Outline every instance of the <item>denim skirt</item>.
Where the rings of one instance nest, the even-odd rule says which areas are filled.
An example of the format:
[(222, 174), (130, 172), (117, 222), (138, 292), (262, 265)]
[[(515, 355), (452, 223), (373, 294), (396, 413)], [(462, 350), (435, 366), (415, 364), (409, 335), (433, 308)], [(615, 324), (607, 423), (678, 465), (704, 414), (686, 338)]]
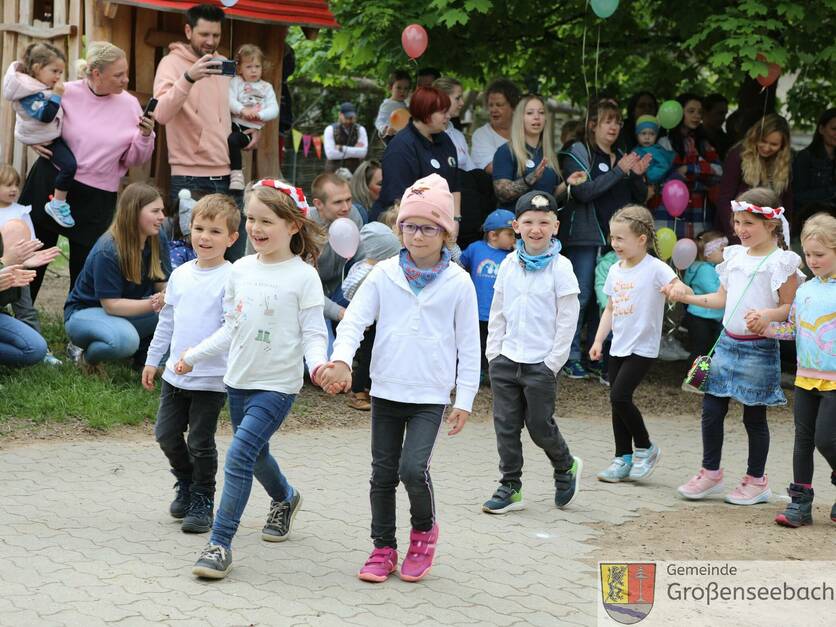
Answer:
[(777, 406), (786, 405), (787, 401), (780, 385), (780, 357), (778, 341), (773, 339), (735, 340), (723, 332), (712, 357), (705, 393), (715, 396), (732, 398), (745, 405), (754, 406)]

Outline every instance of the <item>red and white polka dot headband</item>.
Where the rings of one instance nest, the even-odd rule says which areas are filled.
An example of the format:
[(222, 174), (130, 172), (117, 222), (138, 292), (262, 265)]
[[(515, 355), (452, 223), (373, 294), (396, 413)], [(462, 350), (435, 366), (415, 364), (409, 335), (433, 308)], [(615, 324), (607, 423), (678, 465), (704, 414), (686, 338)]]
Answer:
[(789, 246), (790, 238), (790, 231), (789, 224), (785, 216), (785, 209), (782, 207), (773, 208), (769, 207), (762, 207), (743, 201), (731, 201), (731, 208), (733, 212), (745, 211), (763, 216), (767, 219), (779, 219), (781, 222), (785, 244)]
[(267, 187), (275, 189), (285, 194), (291, 198), (304, 218), (308, 216), (309, 206), (302, 188), (294, 187), (280, 180), (272, 179), (261, 179), (253, 184), (253, 188), (260, 187)]

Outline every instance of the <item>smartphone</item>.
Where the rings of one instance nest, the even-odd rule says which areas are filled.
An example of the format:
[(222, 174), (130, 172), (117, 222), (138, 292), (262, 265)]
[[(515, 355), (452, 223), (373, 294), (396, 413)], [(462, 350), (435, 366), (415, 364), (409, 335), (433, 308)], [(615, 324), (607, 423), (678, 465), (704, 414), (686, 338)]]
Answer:
[(235, 76), (237, 72), (236, 66), (236, 62), (233, 60), (221, 60), (221, 75), (228, 76)]
[(154, 111), (158, 103), (157, 99), (152, 97), (148, 102), (143, 110), (142, 117), (149, 117)]

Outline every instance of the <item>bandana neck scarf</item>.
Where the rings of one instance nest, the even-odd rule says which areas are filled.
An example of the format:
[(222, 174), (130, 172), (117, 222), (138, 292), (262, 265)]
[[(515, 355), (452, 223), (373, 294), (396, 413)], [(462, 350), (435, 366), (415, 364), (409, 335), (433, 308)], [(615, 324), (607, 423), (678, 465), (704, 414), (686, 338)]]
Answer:
[(521, 265), (526, 271), (533, 272), (541, 270), (547, 267), (553, 259), (560, 251), (562, 246), (559, 240), (554, 240), (550, 248), (545, 252), (539, 255), (531, 255), (526, 252), (523, 240), (521, 239), (517, 241), (517, 252)]
[(419, 291), (434, 280), (449, 265), (451, 258), (451, 252), (446, 246), (442, 248), (440, 261), (430, 268), (424, 269), (418, 268), (406, 248), (400, 250), (399, 264), (410, 286), (413, 291)]

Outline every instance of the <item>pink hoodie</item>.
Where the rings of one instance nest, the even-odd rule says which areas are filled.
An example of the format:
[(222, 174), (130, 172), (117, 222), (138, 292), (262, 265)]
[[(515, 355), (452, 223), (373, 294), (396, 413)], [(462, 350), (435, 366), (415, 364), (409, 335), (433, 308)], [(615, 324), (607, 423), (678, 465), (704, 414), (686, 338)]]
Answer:
[(9, 67), (3, 80), (3, 97), (12, 102), (16, 115), (14, 137), (24, 145), (48, 144), (61, 135), (62, 110), (60, 108), (55, 118), (50, 122), (42, 122), (28, 115), (19, 101), (24, 98), (42, 92), (45, 98), (49, 99), (53, 92), (45, 85), (36, 79), (22, 72), (19, 61), (14, 61)]
[(193, 83), (186, 80), (183, 74), (199, 59), (190, 45), (182, 42), (176, 42), (169, 45), (170, 53), (159, 62), (154, 82), (153, 92), (158, 101), (154, 119), (165, 126), (169, 160), (172, 175), (209, 176), (222, 176), (231, 174), (227, 138), (231, 130), (231, 118), (229, 104), (229, 93), (230, 77), (217, 75), (207, 77)]

